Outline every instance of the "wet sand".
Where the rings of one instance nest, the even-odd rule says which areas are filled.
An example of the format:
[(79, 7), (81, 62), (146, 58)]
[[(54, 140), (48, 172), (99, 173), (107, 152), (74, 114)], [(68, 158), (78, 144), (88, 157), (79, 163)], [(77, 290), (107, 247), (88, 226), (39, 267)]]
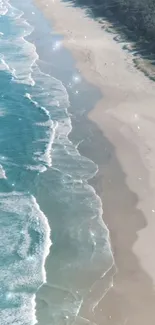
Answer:
[[(77, 61), (77, 66), (88, 81), (99, 87), (103, 94), (103, 98), (89, 114), (89, 118), (92, 122), (92, 131), (95, 127), (92, 150), (88, 150), (87, 143), (79, 148), (99, 165), (99, 173), (92, 182), (103, 200), (104, 220), (110, 231), (111, 242), (117, 269), (113, 285), (94, 310), (90, 309), (91, 302), (94, 298), (92, 293), (88, 298), (81, 311), (82, 316), (99, 324), (134, 325), (155, 324), (155, 314), (154, 310), (155, 300), (154, 286), (155, 280), (155, 261), (154, 256), (155, 234), (155, 137), (154, 129), (155, 117), (155, 84), (134, 67), (131, 54), (122, 50), (121, 44), (115, 42), (112, 35), (103, 30), (99, 24), (92, 19), (86, 16), (83, 10), (73, 7), (69, 4), (58, 1), (42, 0), (36, 0), (37, 4), (42, 8), (47, 18), (54, 22), (55, 30), (65, 36), (64, 45), (71, 50)], [(103, 133), (111, 143), (111, 150), (102, 140)], [(103, 158), (105, 154), (109, 154), (106, 164)], [(94, 123), (99, 127), (97, 132)], [(93, 146), (95, 146), (95, 154), (93, 154)], [(112, 277), (111, 272), (107, 276)]]

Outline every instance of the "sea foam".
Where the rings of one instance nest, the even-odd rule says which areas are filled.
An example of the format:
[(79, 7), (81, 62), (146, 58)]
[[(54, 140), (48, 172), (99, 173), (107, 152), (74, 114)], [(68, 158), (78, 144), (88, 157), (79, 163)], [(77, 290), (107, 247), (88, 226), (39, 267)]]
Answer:
[[(9, 194), (0, 194), (0, 205), (1, 211), (0, 230), (1, 240), (0, 247), (1, 261), (3, 261), (3, 266), (1, 266), (0, 280), (0, 284), (5, 283), (5, 287), (2, 286), (0, 290), (0, 296), (4, 296), (0, 303), (1, 307), (0, 315), (2, 324), (14, 324), (16, 318), (16, 324), (36, 324), (35, 311), (35, 293), (39, 286), (46, 282), (45, 261), (51, 245), (50, 234), (50, 228), (46, 217), (40, 208), (34, 196), (24, 193), (13, 192)], [(9, 227), (9, 222), (13, 226)]]
[[(45, 143), (44, 149), (37, 149), (33, 156), (36, 165), (24, 164), (24, 168), (30, 171), (36, 170), (40, 173), (52, 167), (63, 175), (62, 180), (63, 185), (61, 189), (60, 198), (68, 202), (71, 196), (71, 210), (76, 218), (69, 218), (66, 230), (73, 242), (77, 243), (77, 247), (84, 247), (79, 253), (83, 263), (87, 260), (96, 271), (102, 276), (101, 265), (103, 261), (103, 247), (110, 251), (110, 244), (105, 245), (107, 235), (107, 243), (109, 243), (109, 233), (102, 219), (102, 202), (92, 187), (88, 185), (87, 181), (96, 174), (98, 167), (93, 162), (86, 158), (81, 156), (77, 148), (68, 137), (72, 129), (71, 119), (68, 113), (69, 101), (68, 93), (62, 82), (54, 78), (47, 74), (41, 72), (37, 64), (38, 56), (35, 45), (24, 39), (33, 31), (33, 27), (28, 24), (23, 17), (23, 12), (14, 8), (8, 4), (7, 8), (6, 17), (8, 24), (14, 24), (14, 35), (10, 35), (9, 39), (5, 32), (5, 28), (1, 31), (0, 44), (2, 49), (6, 49), (5, 53), (0, 54), (1, 64), (3, 69), (12, 75), (12, 82), (23, 85), (25, 88), (24, 98), (31, 104), (33, 109), (43, 114), (44, 122), (33, 123), (39, 128), (45, 129), (45, 138), (41, 137), (36, 140), (40, 144)], [(51, 243), (50, 238), (50, 228), (46, 217), (39, 207), (35, 197), (27, 193), (12, 192), (8, 194), (0, 194), (0, 201), (3, 218), (6, 223), (6, 227), (2, 232), (2, 240), (0, 248), (3, 258), (11, 261), (9, 265), (4, 264), (0, 277), (2, 282), (6, 281), (7, 285), (2, 293), (3, 309), (2, 314), (3, 324), (9, 324), (29, 325), (37, 322), (35, 314), (35, 292), (42, 284), (46, 282), (45, 261), (49, 251)], [(62, 278), (72, 268), (72, 264), (63, 266)], [(82, 268), (84, 264), (79, 265), (80, 261), (76, 259), (73, 265), (77, 274), (77, 267)], [(74, 313), (77, 317), (81, 306), (82, 298), (76, 307)], [(11, 162), (4, 158), (0, 162), (4, 162), (7, 166)], [(75, 211), (77, 202), (82, 210)], [(66, 291), (71, 284), (64, 281), (66, 287)], [(6, 236), (5, 229), (11, 230)], [(58, 308), (58, 318), (62, 311)], [(90, 259), (88, 254), (84, 255), (88, 248)], [(66, 321), (69, 316), (65, 315), (66, 309), (64, 313)], [(13, 227), (9, 228), (11, 220)], [(78, 222), (76, 227), (73, 221)], [(29, 293), (26, 291), (29, 287)]]

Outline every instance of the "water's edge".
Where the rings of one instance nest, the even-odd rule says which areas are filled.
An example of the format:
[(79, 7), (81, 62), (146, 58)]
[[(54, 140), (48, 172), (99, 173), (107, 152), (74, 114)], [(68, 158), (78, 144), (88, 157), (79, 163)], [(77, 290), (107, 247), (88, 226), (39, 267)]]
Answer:
[[(6, 124), (10, 121), (10, 111), (15, 124), (13, 129), (15, 133), (15, 139), (11, 127), (4, 136), (4, 147), (1, 151), (1, 185), (5, 186), (1, 195), (1, 202), (3, 206), (4, 216), (13, 213), (13, 224), (20, 218), (20, 230), (16, 229), (16, 241), (12, 252), (14, 259), (9, 261), (9, 278), (11, 269), (15, 270), (11, 285), (7, 283), (7, 291), (4, 290), (3, 317), (8, 320), (6, 324), (13, 323), (19, 316), (19, 324), (35, 324), (37, 321), (35, 313), (35, 294), (38, 289), (37, 300), (47, 302), (47, 309), (50, 314), (46, 316), (46, 307), (40, 305), (41, 314), (37, 313), (37, 318), (43, 316), (43, 320), (39, 319), (39, 324), (45, 323), (44, 316), (54, 324), (66, 321), (70, 324), (77, 318), (83, 301), (96, 282), (105, 275), (114, 263), (110, 245), (109, 232), (102, 219), (102, 202), (92, 186), (87, 183), (98, 171), (97, 165), (92, 161), (81, 155), (78, 150), (79, 143), (89, 136), (85, 131), (85, 125), (80, 125), (80, 133), (78, 128), (81, 117), (87, 115), (87, 96), (90, 92), (90, 88), (76, 69), (69, 53), (61, 47), (61, 35), (51, 35), (51, 29), (43, 17), (30, 0), (28, 5), (21, 4), (18, 0), (11, 0), (11, 6), (7, 0), (2, 4), (3, 16), (1, 28), (1, 68), (3, 75), (4, 92), (2, 104), (7, 107)], [(50, 39), (51, 47), (48, 53), (44, 51)], [(52, 247), (50, 256), (49, 251), (51, 245), (50, 236), (50, 228), (52, 232)], [(95, 93), (91, 87), (91, 95), (94, 101)], [(21, 280), (17, 283), (17, 273), (21, 275)], [(4, 78), (9, 89), (5, 89)], [(79, 94), (84, 95), (79, 97), (79, 101), (75, 100)], [(8, 136), (10, 148), (6, 143)], [(45, 261), (47, 256), (46, 269), (45, 273)], [(11, 102), (15, 103), (12, 110)], [(72, 134), (72, 127), (76, 126)], [(96, 306), (96, 301), (91, 303)], [(5, 133), (5, 122), (3, 124)], [(9, 247), (13, 244), (9, 242)]]
[[(130, 191), (126, 183), (126, 177), (119, 162), (116, 157), (115, 147), (103, 136), (104, 132), (99, 131), (97, 127), (88, 119), (87, 115), (79, 119), (79, 128), (83, 127), (89, 130), (87, 137), (83, 139), (79, 146), (79, 150), (83, 155), (96, 162), (99, 167), (99, 170), (97, 174), (90, 182), (103, 200), (103, 206), (105, 211), (104, 218), (112, 236), (112, 246), (116, 259), (117, 267), (120, 269), (115, 278), (116, 290), (110, 290), (100, 305), (103, 309), (103, 313), (98, 309), (98, 323), (103, 323), (103, 317), (107, 319), (109, 325), (109, 314), (107, 314), (107, 318), (105, 316), (110, 307), (110, 313), (115, 316), (111, 322), (114, 325), (116, 321), (115, 315), (115, 311), (120, 317), (119, 323), (125, 323), (127, 319), (125, 299), (132, 302), (133, 298), (129, 288), (132, 287), (132, 292), (139, 296), (139, 307), (143, 301), (143, 297), (141, 297), (141, 288), (144, 288), (151, 298), (153, 285), (151, 280), (141, 267), (139, 260), (132, 250), (137, 238), (137, 232), (146, 227), (146, 221), (143, 214), (139, 210), (137, 211), (138, 198), (134, 193)], [(131, 260), (135, 273), (139, 279), (139, 277), (145, 278), (145, 283), (142, 281), (134, 286), (130, 272), (130, 267)], [(128, 306), (128, 314), (134, 322), (135, 320), (135, 306)], [(139, 314), (140, 324), (143, 317), (147, 319), (147, 315), (149, 314), (149, 308), (146, 307), (146, 312), (141, 318)], [(119, 292), (115, 295), (118, 288), (123, 291), (124, 295), (120, 297)], [(120, 235), (120, 229), (123, 229), (124, 235), (124, 239), (123, 241)], [(125, 268), (123, 258), (128, 260), (126, 261), (129, 268)], [(73, 126), (72, 134), (69, 136), (76, 136), (76, 132)], [(89, 315), (90, 311), (88, 312), (83, 315)], [(125, 280), (131, 278), (131, 282)], [(116, 202), (121, 202), (121, 204), (117, 204)], [(93, 314), (93, 320), (95, 319)]]

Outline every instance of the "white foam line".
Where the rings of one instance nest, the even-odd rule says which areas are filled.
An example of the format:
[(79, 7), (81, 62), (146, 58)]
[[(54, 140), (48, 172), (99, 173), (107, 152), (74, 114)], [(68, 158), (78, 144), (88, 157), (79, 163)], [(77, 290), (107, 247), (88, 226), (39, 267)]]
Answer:
[[(16, 10), (16, 13), (14, 14), (13, 15), (11, 11), (10, 17), (15, 18), (13, 19), (18, 20), (24, 25), (25, 25), (29, 26), (30, 30), (24, 31), (24, 36), (18, 37), (15, 40), (19, 47), (20, 42), (27, 44), (25, 45), (30, 47), (30, 51), (32, 55), (33, 52), (34, 57), (29, 67), (29, 72), (26, 78), (22, 78), (20, 77), (21, 71), (16, 71), (18, 70), (14, 68), (10, 68), (9, 63), (5, 57), (5, 60), (3, 59), (4, 66), (6, 67), (7, 71), (10, 71), (12, 75), (12, 80), (18, 83), (22, 83), (27, 84), (33, 86), (35, 85), (35, 82), (32, 77), (32, 68), (35, 63), (38, 59), (39, 58), (37, 53), (35, 45), (27, 41), (24, 37), (30, 35), (34, 29), (24, 18), (22, 18), (24, 14), (25, 13), (15, 8), (9, 4), (7, 3), (9, 9)], [(9, 13), (7, 8), (8, 15), (9, 17)], [(18, 75), (19, 72), (19, 77)]]
[(32, 96), (28, 93), (26, 93), (25, 96), (27, 98), (37, 107), (44, 111), (46, 115), (47, 115), (50, 120), (51, 120), (51, 117), (49, 111), (44, 107), (39, 105), (37, 101), (33, 100)]
[(34, 325), (38, 323), (36, 315), (36, 295), (33, 295), (31, 299), (32, 309), (33, 314), (33, 318), (32, 323), (33, 321), (32, 325)]
[(57, 127), (58, 127), (58, 122), (54, 123), (56, 124), (54, 125), (53, 121), (51, 124), (51, 130), (52, 128), (50, 139), (48, 144), (46, 148), (45, 156), (47, 157), (48, 165), (50, 168), (52, 165), (52, 157), (51, 153), (52, 149), (52, 145), (54, 141)]
[(48, 169), (44, 166), (41, 165), (37, 166), (39, 165), (35, 166), (31, 165), (27, 165), (24, 167), (28, 170), (35, 171), (39, 171), (39, 173), (43, 173)]
[(5, 171), (2, 165), (0, 163), (0, 179), (7, 179)]
[(42, 222), (43, 222), (44, 225), (46, 230), (45, 235), (45, 242), (43, 258), (42, 269), (43, 278), (43, 282), (46, 283), (46, 274), (45, 265), (46, 259), (50, 252), (50, 248), (52, 244), (50, 237), (51, 231), (48, 221), (48, 220), (45, 215), (40, 208), (39, 204), (37, 202), (35, 197), (33, 195), (32, 197), (32, 202), (33, 202), (35, 207), (38, 212)]
[(51, 117), (49, 111), (44, 107), (39, 105), (37, 101), (33, 100), (32, 96), (28, 93), (26, 93), (25, 96), (27, 98), (37, 107), (44, 111), (47, 116), (49, 120), (50, 125), (49, 126), (49, 140), (47, 145), (46, 146), (45, 152), (42, 157), (38, 158), (41, 160), (45, 160), (45, 162), (47, 162), (48, 167), (51, 167), (52, 165), (52, 154), (51, 156), (52, 149), (52, 145), (54, 141), (57, 127), (58, 127), (58, 122), (56, 122), (54, 123), (51, 119)]
[[(11, 10), (11, 12), (10, 14), (8, 9), (8, 16), (12, 17), (13, 18), (17, 17), (16, 18), (16, 19), (20, 19), (23, 15), (23, 12), (20, 10), (12, 6), (9, 2), (9, 0), (7, 2), (9, 10), (10, 9), (12, 9), (17, 12), (16, 13), (15, 15)], [(18, 11), (18, 15), (17, 13)]]
[[(8, 8), (7, 7), (4, 3), (5, 2), (1, 2), (0, 5), (0, 16), (6, 15), (7, 11), (8, 13)], [(8, 4), (8, 1), (6, 1), (7, 6)]]
[(4, 59), (4, 58), (3, 54), (0, 59), (1, 62), (4, 67), (7, 71), (11, 72), (12, 75), (15, 75), (15, 69), (11, 69)]
[(37, 159), (39, 159), (41, 161), (45, 161), (45, 164), (46, 162), (48, 167), (52, 167), (52, 147), (55, 137), (56, 130), (58, 125), (58, 123), (56, 122), (54, 123), (51, 119), (51, 123), (50, 130), (52, 130), (48, 132), (50, 132), (50, 137), (48, 142), (46, 146), (45, 153)]
[[(36, 62), (39, 58), (38, 54), (37, 53), (35, 45), (33, 43), (29, 42), (22, 36), (22, 37), (16, 39), (19, 45), (19, 41), (21, 40), (31, 48), (31, 50), (33, 49), (32, 53), (33, 51), (34, 56), (34, 60), (33, 58), (29, 68), (30, 69), (30, 73), (29, 73), (28, 78), (26, 81), (25, 78), (22, 82), (20, 79), (19, 77), (18, 79), (17, 71), (13, 76), (13, 80), (18, 83), (22, 83), (27, 84), (33, 86), (35, 85), (35, 81), (32, 77), (32, 70), (33, 72), (32, 68)], [(26, 36), (30, 35), (34, 29), (33, 27), (32, 30), (30, 32), (26, 33)], [(14, 70), (16, 71), (18, 70)]]

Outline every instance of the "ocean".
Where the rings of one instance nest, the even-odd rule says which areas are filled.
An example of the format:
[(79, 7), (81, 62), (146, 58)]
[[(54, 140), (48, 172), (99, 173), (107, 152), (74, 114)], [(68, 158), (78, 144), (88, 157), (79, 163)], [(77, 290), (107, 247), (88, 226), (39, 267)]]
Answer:
[[(83, 131), (76, 127), (76, 135), (73, 129), (81, 116), (86, 114), (91, 103), (98, 98), (93, 87), (87, 84), (75, 66), (74, 60), (68, 51), (62, 45), (63, 37), (55, 33), (40, 11), (35, 6), (31, 0), (24, 1), (14, 0), (0, 0), (0, 240), (0, 324), (7, 325), (14, 324), (19, 325), (46, 324), (64, 324), (81, 323), (79, 312), (85, 298), (93, 289), (94, 285), (102, 279), (113, 263), (113, 259), (109, 239), (109, 232), (102, 219), (103, 209), (101, 199), (96, 193), (93, 187), (89, 185), (89, 181), (98, 172), (98, 166), (91, 160), (80, 154), (78, 147), (83, 140)], [(97, 301), (95, 300), (91, 308), (95, 308)]]

